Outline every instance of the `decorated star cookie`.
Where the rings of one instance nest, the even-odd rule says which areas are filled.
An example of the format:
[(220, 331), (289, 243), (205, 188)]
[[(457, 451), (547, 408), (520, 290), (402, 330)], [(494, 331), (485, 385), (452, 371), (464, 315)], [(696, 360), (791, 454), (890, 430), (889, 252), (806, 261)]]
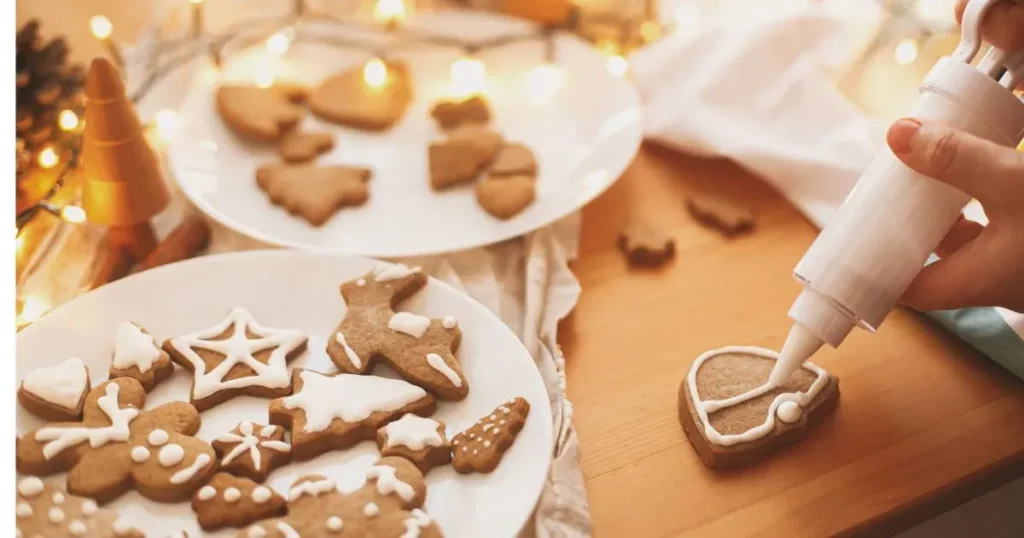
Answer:
[(451, 445), (446, 436), (445, 423), (411, 414), (407, 414), (398, 420), (387, 424), (378, 430), (376, 441), (383, 456), (398, 456), (407, 459), (425, 474), (433, 467), (446, 464), (452, 460)]
[(222, 321), (213, 327), (167, 340), (162, 347), (170, 354), (172, 360), (193, 373), (191, 400), (198, 410), (206, 410), (241, 394), (267, 398), (282, 396), (291, 393), (291, 378), (286, 363), (305, 351), (307, 336), (296, 330), (270, 328), (258, 324), (247, 310), (237, 307)]
[(283, 428), (274, 425), (264, 426), (243, 420), (232, 432), (220, 435), (212, 443), (215, 450), (221, 458), (220, 463), (221, 469), (233, 474), (246, 477), (261, 484), (273, 469), (280, 467), (291, 461), (291, 445), (284, 441), (285, 433)]
[(196, 513), (199, 524), (204, 530), (212, 531), (225, 527), (241, 527), (263, 519), (282, 515), (287, 512), (286, 499), (266, 486), (260, 485), (247, 478), (236, 477), (222, 472), (214, 475), (210, 482), (199, 489), (192, 495), (192, 509)]
[(33, 476), (20, 478), (17, 485), (17, 502), (15, 511), (17, 525), (16, 538), (44, 537), (51, 538), (100, 537), (104, 538), (143, 538), (144, 534), (116, 515), (113, 511), (99, 507), (95, 501), (69, 494), (62, 488), (56, 487)]
[(307, 102), (313, 113), (326, 120), (361, 129), (377, 131), (388, 129), (404, 115), (413, 95), (412, 76), (407, 66), (401, 62), (388, 62), (387, 67), (387, 77), (382, 86), (372, 87), (365, 82), (363, 74), (363, 66), (354, 67), (327, 79), (314, 89)]
[(315, 164), (276, 164), (260, 167), (256, 172), (256, 183), (268, 196), (271, 202), (304, 219), (314, 226), (320, 226), (327, 222), (341, 207), (362, 205), (369, 197), (369, 182), (373, 173), (368, 168), (345, 166), (319, 166)]
[(131, 377), (141, 382), (146, 391), (151, 391), (157, 384), (166, 379), (172, 374), (174, 366), (168, 354), (160, 348), (153, 337), (144, 329), (129, 321), (119, 323), (115, 337), (114, 350), (109, 375), (111, 379), (119, 377)]
[(675, 252), (675, 244), (673, 238), (657, 229), (646, 221), (638, 219), (631, 219), (624, 227), (619, 236), (618, 247), (626, 256), (629, 264), (653, 267), (659, 266), (672, 258)]
[(510, 176), (489, 176), (476, 184), (475, 192), (478, 203), (486, 212), (499, 219), (508, 219), (518, 214), (527, 208), (535, 200), (536, 179), (529, 175), (512, 175)]
[(36, 415), (47, 420), (77, 420), (81, 418), (86, 396), (90, 388), (90, 380), (86, 366), (80, 358), (71, 357), (54, 366), (38, 368), (28, 373), (24, 378), (17, 393), (18, 400), (24, 408)]
[(695, 360), (679, 391), (679, 418), (686, 434), (701, 460), (709, 467), (733, 467), (743, 465), (764, 457), (782, 445), (796, 441), (806, 436), (809, 430), (835, 409), (839, 397), (838, 380), (816, 365), (808, 362), (779, 387), (772, 387), (767, 381), (778, 357), (777, 353), (763, 348), (731, 346), (704, 353)]
[(465, 474), (474, 472), (489, 473), (497, 467), (506, 451), (511, 447), (524, 425), (530, 409), (529, 403), (524, 398), (515, 398), (499, 406), (490, 414), (480, 419), (470, 428), (455, 435), (452, 441), (453, 449), (453, 467), (460, 473)]
[(432, 106), (431, 115), (442, 129), (449, 129), (466, 124), (483, 124), (489, 122), (491, 117), (489, 106), (485, 98), (479, 95), (475, 95), (463, 100), (441, 100)]
[(188, 403), (174, 401), (143, 411), (146, 394), (141, 384), (133, 378), (119, 378), (99, 384), (87, 396), (81, 422), (49, 424), (20, 438), (15, 452), (18, 472), (42, 475), (68, 471), (67, 488), (69, 492), (105, 503), (134, 488), (144, 496), (159, 502), (177, 502), (187, 499), (216, 469), (215, 452), (209, 444), (193, 437), (201, 425), (197, 409)]
[(218, 112), (223, 120), (234, 132), (242, 137), (268, 141), (277, 140), (286, 132), (296, 126), (304, 115), (304, 109), (290, 100), (286, 91), (272, 87), (265, 88), (253, 85), (228, 84), (218, 87), (216, 94), (216, 104)]
[(307, 370), (295, 370), (294, 375), (294, 395), (271, 401), (269, 412), (271, 423), (287, 428), (291, 431), (292, 455), (297, 460), (306, 460), (333, 449), (344, 449), (362, 440), (373, 439), (378, 428), (408, 412), (429, 416), (435, 409), (435, 399), (421, 388), (401, 380), (380, 377), (347, 374), (327, 375)]
[(286, 162), (293, 163), (305, 162), (311, 160), (317, 156), (330, 150), (334, 147), (334, 138), (330, 133), (322, 132), (305, 132), (297, 130), (292, 130), (283, 136), (279, 144), (279, 153)]
[(421, 473), (409, 462), (401, 458), (383, 458), (367, 470), (365, 484), (355, 492), (345, 493), (339, 491), (334, 481), (321, 475), (308, 475), (295, 480), (289, 492), (289, 512), (286, 517), (263, 521), (238, 533), (238, 538), (329, 538), (335, 536), (386, 538), (439, 538), (443, 535), (435, 522), (422, 509), (426, 496), (426, 487)]
[(461, 340), (461, 332), (455, 318), (432, 319), (408, 312), (394, 312), (394, 306), (420, 289), (427, 283), (427, 277), (417, 268), (411, 268), (402, 264), (384, 264), (364, 276), (341, 284), (341, 293), (347, 305), (346, 316), (328, 339), (327, 354), (342, 372), (365, 373), (377, 359), (382, 360), (405, 379), (426, 389), (442, 400), (460, 400), (466, 396), (469, 387), (454, 354)]

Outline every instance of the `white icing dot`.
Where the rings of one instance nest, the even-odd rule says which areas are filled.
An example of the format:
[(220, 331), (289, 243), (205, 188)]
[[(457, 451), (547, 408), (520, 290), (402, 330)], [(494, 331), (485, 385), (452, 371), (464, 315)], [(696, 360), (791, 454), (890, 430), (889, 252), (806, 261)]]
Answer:
[(167, 467), (173, 466), (183, 461), (185, 454), (184, 448), (180, 445), (175, 443), (171, 443), (162, 447), (159, 453), (158, 458), (160, 465)]
[(85, 524), (81, 521), (76, 519), (71, 521), (68, 526), (68, 530), (71, 535), (76, 536), (84, 536), (88, 530)]
[(470, 433), (469, 437), (471, 440), (475, 438), (476, 437), (475, 433)]
[(510, 414), (510, 410), (506, 407), (502, 407), (500, 410), (506, 415)]
[(199, 500), (206, 501), (210, 500), (215, 497), (216, 493), (216, 489), (212, 486), (206, 485), (201, 488), (198, 492), (197, 497)]
[(148, 441), (150, 445), (155, 446), (161, 446), (168, 442), (169, 438), (169, 434), (165, 430), (161, 429), (155, 429), (150, 432), (148, 437)]
[(797, 402), (791, 401), (785, 401), (780, 404), (777, 409), (777, 415), (783, 422), (790, 423), (796, 422), (800, 418), (802, 411)]
[(506, 422), (505, 420), (501, 420), (497, 423), (500, 425), (504, 425)]
[(455, 317), (449, 316), (445, 316), (442, 321), (443, 327), (447, 329), (452, 329), (457, 325), (457, 321)]
[(53, 494), (52, 499), (53, 504), (59, 505), (62, 504), (66, 501), (66, 498), (64, 494), (59, 492), (57, 492)]
[(364, 515), (371, 518), (377, 516), (379, 513), (379, 509), (378, 505), (372, 502), (369, 502), (364, 506), (363, 511)]
[(43, 491), (44, 485), (42, 481), (37, 477), (26, 477), (19, 482), (17, 490), (23, 497), (34, 497)]
[(82, 503), (80, 509), (82, 514), (86, 516), (92, 516), (98, 511), (98, 507), (95, 501), (89, 499), (85, 499)]
[(150, 452), (146, 447), (142, 446), (134, 446), (131, 452), (131, 457), (133, 461), (137, 463), (141, 463), (147, 461), (150, 456)]
[(335, 532), (343, 530), (343, 522), (340, 517), (334, 516), (330, 516), (326, 521), (326, 525), (328, 529)]
[(253, 431), (253, 424), (249, 421), (244, 421), (239, 424), (239, 431), (242, 435), (247, 436), (252, 435)]
[(125, 536), (135, 529), (133, 526), (122, 518), (118, 518), (112, 525), (112, 530), (116, 536)]
[(488, 418), (492, 421), (493, 421), (497, 420), (497, 416), (493, 414)]
[(267, 535), (267, 531), (263, 528), (259, 526), (253, 525), (248, 530), (248, 538), (265, 538)]
[(51, 507), (48, 513), (48, 517), (51, 522), (55, 524), (60, 523), (65, 520), (65, 514), (60, 508), (56, 507)]
[(16, 513), (19, 518), (26, 518), (31, 517), (34, 513), (31, 505), (25, 502), (19, 502), (16, 507)]
[(264, 486), (258, 486), (252, 491), (251, 496), (254, 502), (258, 504), (262, 504), (270, 500), (272, 496), (272, 491), (268, 488)]
[(489, 447), (491, 446), (491, 442), (488, 440), (484, 441), (484, 447)]
[(356, 285), (361, 287), (366, 285), (366, 280), (362, 278), (361, 278), (356, 281)]
[(460, 440), (459, 439), (455, 439), (453, 442), (454, 447), (455, 446), (458, 446), (460, 442)]
[(468, 447), (463, 446), (465, 447), (462, 448), (463, 452), (467, 452), (468, 451)]
[(232, 487), (228, 487), (224, 492), (224, 500), (229, 503), (237, 502), (241, 497), (241, 492), (238, 488)]
[(500, 431), (500, 429), (498, 428), (494, 428), (492, 433), (495, 435), (497, 435)]

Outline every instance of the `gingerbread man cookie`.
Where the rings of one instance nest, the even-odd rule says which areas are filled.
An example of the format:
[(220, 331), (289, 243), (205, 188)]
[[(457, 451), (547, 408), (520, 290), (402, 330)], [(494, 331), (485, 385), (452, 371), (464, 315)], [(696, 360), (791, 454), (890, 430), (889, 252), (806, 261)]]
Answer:
[(86, 395), (90, 388), (90, 379), (86, 366), (80, 358), (71, 357), (54, 366), (38, 368), (30, 372), (24, 377), (17, 393), (18, 400), (24, 408), (43, 419), (56, 421), (65, 420), (77, 420), (81, 418)]
[(175, 362), (194, 374), (190, 401), (197, 409), (206, 410), (241, 394), (267, 398), (279, 397), (291, 393), (291, 378), (286, 364), (305, 350), (308, 336), (296, 330), (270, 328), (258, 324), (247, 310), (237, 307), (222, 321), (213, 327), (167, 340), (163, 346)]
[(225, 123), (237, 134), (243, 137), (267, 141), (278, 140), (283, 134), (297, 125), (304, 115), (304, 108), (293, 103), (285, 91), (272, 87), (265, 88), (257, 86), (229, 84), (218, 87), (215, 100), (218, 112)]
[(347, 494), (339, 491), (334, 481), (321, 475), (308, 475), (295, 480), (289, 492), (289, 512), (286, 517), (261, 522), (240, 532), (238, 538), (330, 538), (336, 536), (387, 538), (441, 538), (443, 534), (435, 522), (422, 509), (426, 496), (426, 487), (421, 473), (409, 462), (401, 458), (383, 458), (367, 470), (365, 483), (360, 489)]
[(500, 462), (504, 454), (511, 446), (524, 425), (530, 409), (529, 403), (524, 398), (516, 398), (501, 405), (490, 414), (477, 421), (472, 427), (455, 435), (452, 441), (453, 449), (453, 467), (460, 473), (465, 474), (473, 472), (488, 473), (494, 470)]
[(334, 146), (334, 137), (330, 133), (322, 132), (305, 132), (293, 129), (282, 137), (279, 144), (279, 153), (286, 162), (293, 163), (299, 163), (309, 161), (321, 154), (331, 150)]
[(119, 324), (116, 332), (113, 356), (108, 378), (131, 377), (141, 382), (147, 392), (152, 390), (157, 384), (166, 379), (173, 373), (173, 365), (167, 352), (163, 351), (152, 336), (144, 329), (130, 321), (124, 321)]
[(210, 482), (196, 491), (192, 497), (192, 509), (196, 514), (199, 525), (205, 530), (212, 531), (225, 527), (241, 527), (263, 519), (282, 515), (287, 512), (286, 499), (266, 486), (260, 485), (247, 478), (236, 477), (224, 472), (214, 475)]
[(271, 401), (269, 412), (271, 423), (287, 428), (291, 431), (292, 455), (297, 460), (307, 460), (330, 450), (347, 448), (362, 440), (373, 439), (379, 427), (407, 413), (432, 414), (435, 409), (435, 399), (421, 388), (401, 380), (380, 377), (348, 374), (327, 375), (308, 370), (295, 370), (294, 375), (294, 395)]
[(364, 81), (363, 66), (354, 67), (324, 80), (311, 94), (307, 102), (313, 113), (326, 120), (360, 129), (378, 131), (388, 129), (402, 117), (411, 101), (413, 93), (412, 76), (406, 64), (399, 62), (388, 62), (386, 79), (383, 84), (374, 88)]
[(48, 484), (37, 477), (29, 476), (19, 479), (17, 487), (17, 502), (15, 511), (17, 524), (16, 538), (49, 537), (47, 538), (144, 538), (144, 534), (109, 510), (101, 508), (93, 500), (68, 494), (64, 489)]
[(451, 450), (452, 446), (446, 436), (445, 423), (411, 414), (407, 414), (398, 420), (387, 424), (377, 432), (377, 444), (383, 456), (398, 456), (407, 459), (425, 474), (433, 467), (446, 464), (452, 460)]
[(328, 340), (327, 353), (340, 371), (352, 373), (364, 373), (378, 359), (386, 363), (405, 379), (426, 389), (442, 400), (461, 400), (468, 392), (468, 384), (454, 355), (461, 338), (461, 332), (455, 318), (432, 319), (408, 312), (394, 312), (394, 306), (426, 285), (427, 277), (417, 268), (411, 268), (402, 264), (384, 264), (360, 278), (341, 284), (341, 293), (348, 307), (345, 317)]
[(276, 164), (260, 167), (256, 172), (256, 183), (268, 196), (271, 202), (304, 219), (314, 226), (320, 226), (327, 222), (337, 211), (346, 206), (357, 206), (365, 203), (369, 196), (369, 182), (373, 173), (368, 168), (345, 166), (319, 166), (315, 164)]
[(174, 401), (143, 412), (146, 394), (141, 384), (133, 378), (119, 378), (99, 384), (87, 396), (81, 422), (50, 424), (19, 438), (16, 450), (16, 464), (19, 472), (44, 475), (68, 471), (67, 488), (69, 492), (105, 503), (133, 488), (144, 496), (158, 502), (177, 502), (187, 499), (216, 469), (215, 453), (210, 445), (192, 436), (199, 430), (200, 422), (198, 411), (191, 404)]
[(485, 98), (479, 95), (475, 95), (462, 100), (452, 100), (446, 99), (438, 102), (431, 108), (431, 115), (437, 122), (442, 129), (450, 129), (466, 124), (481, 124), (489, 122), (491, 117), (489, 106)]
[(220, 463), (221, 469), (233, 474), (246, 477), (261, 484), (273, 469), (280, 467), (291, 461), (291, 445), (284, 441), (285, 433), (283, 428), (273, 425), (264, 426), (243, 420), (232, 432), (218, 436), (211, 444), (221, 458)]

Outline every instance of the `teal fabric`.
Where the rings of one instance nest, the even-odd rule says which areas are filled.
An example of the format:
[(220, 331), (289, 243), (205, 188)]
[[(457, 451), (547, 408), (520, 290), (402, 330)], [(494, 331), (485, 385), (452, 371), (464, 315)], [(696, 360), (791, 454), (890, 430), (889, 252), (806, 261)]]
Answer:
[(989, 307), (927, 312), (927, 315), (933, 318), (975, 348), (998, 363), (1019, 378), (1024, 379), (1024, 341), (1008, 324), (1000, 314)]

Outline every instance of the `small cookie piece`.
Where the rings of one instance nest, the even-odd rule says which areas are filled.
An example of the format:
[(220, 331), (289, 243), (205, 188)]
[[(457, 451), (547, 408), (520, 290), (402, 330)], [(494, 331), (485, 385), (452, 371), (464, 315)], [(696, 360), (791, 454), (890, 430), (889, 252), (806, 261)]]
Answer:
[(446, 464), (452, 460), (451, 445), (446, 436), (445, 423), (411, 414), (407, 414), (398, 420), (390, 423), (378, 430), (376, 441), (383, 456), (399, 456), (412, 462), (424, 475), (433, 467)]
[(309, 161), (321, 154), (331, 150), (334, 146), (334, 138), (330, 133), (322, 132), (304, 132), (297, 130), (292, 130), (284, 135), (280, 140), (278, 149), (283, 160), (289, 163), (299, 163)]
[(462, 474), (492, 472), (499, 464), (504, 454), (512, 445), (524, 425), (531, 406), (525, 399), (518, 397), (499, 406), (490, 414), (477, 421), (472, 427), (455, 435), (452, 441), (454, 455), (452, 463), (456, 471)]
[(246, 138), (265, 141), (276, 141), (287, 131), (295, 127), (301, 120), (304, 114), (304, 108), (293, 103), (283, 91), (273, 88), (265, 88), (253, 85), (226, 84), (218, 87), (215, 96), (217, 110), (224, 122), (237, 134)]
[(256, 181), (258, 185), (268, 196), (271, 202), (304, 219), (314, 226), (321, 226), (331, 218), (341, 207), (362, 205), (369, 198), (368, 183), (372, 174), (369, 168), (342, 166), (318, 166), (314, 164), (276, 164), (261, 167), (257, 170)]
[(123, 321), (118, 326), (115, 338), (112, 362), (109, 372), (109, 378), (130, 377), (140, 381), (147, 392), (152, 390), (157, 384), (166, 379), (173, 373), (174, 366), (168, 354), (160, 348), (153, 336), (141, 327), (129, 321)]
[(384, 362), (406, 380), (428, 390), (441, 400), (460, 400), (468, 394), (469, 386), (454, 355), (461, 340), (461, 331), (454, 318), (434, 319), (408, 312), (394, 312), (395, 306), (427, 284), (427, 278), (418, 267), (411, 268), (403, 264), (382, 264), (361, 278), (341, 284), (341, 293), (347, 305), (346, 315), (328, 339), (327, 354), (341, 372), (363, 374), (378, 360)]
[(231, 432), (216, 437), (212, 444), (220, 458), (221, 470), (240, 476), (246, 477), (261, 484), (273, 469), (280, 467), (291, 461), (291, 445), (284, 441), (285, 433), (283, 428), (273, 425), (266, 426), (243, 421)]
[(292, 381), (286, 364), (306, 349), (307, 335), (295, 330), (270, 328), (260, 325), (245, 308), (235, 308), (224, 320), (209, 328), (169, 339), (162, 345), (172, 360), (194, 374), (190, 402), (200, 410), (207, 410), (238, 395), (272, 398), (290, 394)]
[(374, 439), (379, 428), (407, 413), (431, 415), (436, 407), (434, 398), (421, 388), (401, 380), (372, 376), (345, 374), (327, 375), (308, 370), (296, 369), (293, 373), (294, 394), (271, 402), (269, 410), (270, 423), (290, 429), (293, 458), (300, 461), (307, 460), (333, 449), (344, 449), (363, 440)]
[(723, 198), (712, 196), (690, 196), (686, 202), (686, 207), (694, 219), (706, 226), (712, 227), (720, 231), (723, 235), (730, 236), (749, 231), (753, 228), (754, 222), (753, 214), (749, 208), (742, 206)]
[(514, 175), (501, 177), (490, 176), (477, 183), (475, 187), (475, 192), (478, 203), (486, 212), (499, 219), (508, 219), (517, 215), (531, 205), (535, 199), (536, 181), (534, 177), (529, 175)]
[(670, 236), (663, 234), (646, 222), (641, 220), (633, 220), (628, 222), (620, 233), (618, 244), (619, 249), (625, 254), (629, 263), (633, 265), (640, 265), (652, 267), (659, 266), (673, 257), (675, 252), (675, 246), (674, 239)]
[(475, 95), (463, 100), (456, 100), (444, 99), (434, 104), (431, 110), (431, 115), (437, 122), (442, 129), (449, 129), (464, 124), (477, 124), (488, 123), (491, 118), (490, 109), (486, 99), (480, 95)]
[(63, 420), (72, 421), (80, 419), (87, 394), (90, 388), (90, 380), (87, 368), (81, 358), (71, 357), (53, 366), (40, 368), (31, 371), (24, 377), (17, 393), (18, 400), (25, 409), (46, 420), (59, 421)]
[(778, 358), (777, 352), (757, 347), (730, 346), (704, 353), (696, 359), (680, 387), (678, 399), (679, 419), (687, 436), (702, 462), (712, 468), (736, 467), (759, 460), (784, 445), (798, 441), (835, 409), (839, 400), (838, 379), (808, 361), (780, 386), (772, 387), (767, 380)]
[(47, 483), (34, 476), (25, 476), (18, 481), (16, 511), (17, 537), (30, 538), (40, 536), (52, 538), (102, 537), (144, 538), (144, 534), (123, 520), (113, 511), (99, 507), (93, 500), (69, 494), (64, 489)]
[(372, 87), (365, 82), (363, 76), (363, 66), (354, 67), (326, 79), (312, 92), (307, 102), (313, 113), (326, 120), (360, 129), (378, 131), (390, 128), (403, 116), (412, 99), (412, 75), (404, 62), (387, 62), (387, 79), (381, 87)]
[(247, 478), (236, 477), (222, 472), (214, 475), (210, 482), (199, 489), (193, 494), (191, 503), (192, 509), (196, 514), (199, 525), (206, 531), (213, 531), (226, 527), (240, 527), (251, 524), (257, 521), (285, 514), (288, 510), (285, 498), (268, 487), (258, 484)]
[(511, 176), (524, 175), (536, 177), (538, 168), (537, 163), (532, 151), (525, 145), (517, 143), (512, 143), (504, 145), (495, 158), (492, 166), (490, 170), (490, 176), (494, 177), (503, 176)]
[(186, 499), (216, 471), (215, 453), (210, 444), (193, 437), (201, 425), (197, 409), (186, 402), (174, 401), (143, 411), (146, 395), (141, 383), (132, 378), (119, 378), (99, 384), (87, 394), (82, 422), (49, 424), (18, 439), (16, 450), (16, 464), (18, 472), (42, 475), (68, 471), (67, 488), (69, 492), (105, 503), (134, 488), (144, 496), (157, 502), (178, 502)]
[(298, 478), (289, 490), (289, 514), (282, 518), (262, 521), (238, 533), (238, 538), (270, 537), (277, 538), (327, 538), (336, 535), (358, 537), (389, 538), (440, 538), (444, 536), (437, 525), (422, 509), (427, 493), (422, 474), (409, 462), (401, 458), (382, 458), (367, 470), (365, 485), (350, 493), (341, 493), (333, 479), (314, 474)]

